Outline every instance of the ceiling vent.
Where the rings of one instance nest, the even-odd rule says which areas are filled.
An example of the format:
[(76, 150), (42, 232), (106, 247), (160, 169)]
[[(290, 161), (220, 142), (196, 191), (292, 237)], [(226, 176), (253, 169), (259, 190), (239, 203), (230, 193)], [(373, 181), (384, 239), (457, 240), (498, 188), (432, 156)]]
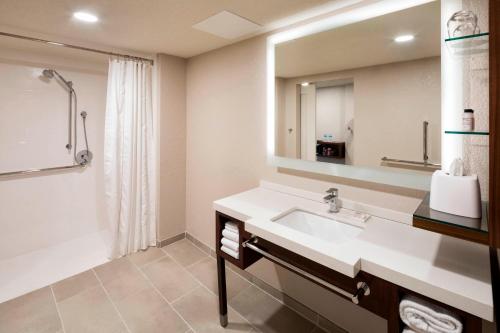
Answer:
[(227, 39), (234, 39), (254, 33), (258, 31), (262, 28), (261, 26), (244, 18), (227, 11), (223, 11), (210, 17), (203, 21), (193, 25), (193, 28)]

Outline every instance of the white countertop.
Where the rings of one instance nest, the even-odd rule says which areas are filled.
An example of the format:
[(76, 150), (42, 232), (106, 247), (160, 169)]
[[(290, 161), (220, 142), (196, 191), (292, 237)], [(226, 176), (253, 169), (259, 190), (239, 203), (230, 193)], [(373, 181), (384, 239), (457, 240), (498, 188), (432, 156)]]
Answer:
[[(214, 208), (218, 211), (245, 222), (245, 227), (247, 231), (353, 278), (361, 270), (489, 321), (493, 321), (493, 306), (489, 260), (489, 248), (485, 246), (419, 229), (405, 223), (411, 219), (411, 214), (404, 214), (348, 201), (344, 206), (355, 207), (359, 211), (368, 213), (372, 215), (365, 224), (364, 230), (353, 240), (340, 244), (333, 244), (305, 234), (271, 221), (275, 217), (290, 209), (297, 208), (324, 214), (328, 206), (318, 200), (321, 195), (263, 182), (260, 187), (215, 201)], [(395, 219), (399, 222), (387, 218)]]

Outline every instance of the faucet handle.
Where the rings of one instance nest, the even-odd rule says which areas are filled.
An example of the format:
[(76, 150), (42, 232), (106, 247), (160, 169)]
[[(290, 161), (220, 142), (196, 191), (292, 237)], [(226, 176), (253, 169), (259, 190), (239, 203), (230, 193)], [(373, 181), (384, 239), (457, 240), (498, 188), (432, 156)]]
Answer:
[(327, 190), (326, 193), (330, 193), (333, 197), (337, 197), (338, 195), (338, 189), (336, 188), (331, 188)]

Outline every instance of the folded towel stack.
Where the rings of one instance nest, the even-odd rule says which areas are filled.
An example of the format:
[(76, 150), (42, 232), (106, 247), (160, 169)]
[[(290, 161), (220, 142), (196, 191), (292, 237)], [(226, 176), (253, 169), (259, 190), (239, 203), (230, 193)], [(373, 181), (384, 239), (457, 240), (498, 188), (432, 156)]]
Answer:
[(463, 326), (458, 317), (454, 314), (432, 303), (410, 296), (406, 296), (400, 303), (399, 308), (400, 316), (402, 320), (407, 326), (404, 331), (406, 333), (414, 332), (431, 333), (461, 333), (463, 329)]
[(226, 222), (222, 234), (223, 237), (221, 241), (222, 247), (221, 245), (221, 250), (231, 256), (237, 259), (239, 258), (239, 234), (238, 227), (235, 223), (231, 222)]

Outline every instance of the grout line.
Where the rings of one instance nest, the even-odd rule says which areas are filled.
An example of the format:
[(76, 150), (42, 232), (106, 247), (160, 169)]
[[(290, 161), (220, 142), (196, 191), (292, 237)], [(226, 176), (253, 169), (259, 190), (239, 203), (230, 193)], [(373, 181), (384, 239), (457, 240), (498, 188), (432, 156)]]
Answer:
[(162, 251), (164, 255), (158, 258), (152, 260), (142, 265), (141, 266), (137, 265), (131, 261), (131, 262), (137, 269), (141, 269), (150, 266), (152, 264), (156, 263), (166, 258), (166, 253), (163, 251)]
[(197, 248), (209, 256), (211, 255), (210, 251), (212, 249), (205, 244), (195, 238), (191, 235), (189, 236), (194, 239), (195, 239), (200, 243), (208, 247), (209, 248), (209, 252), (203, 249), (199, 246), (193, 241), (187, 237), (185, 239), (187, 240)]
[(205, 256), (207, 257), (202, 257), (204, 258), (200, 259), (195, 262), (184, 267), (182, 268), (185, 268), (187, 270), (191, 267), (195, 266), (195, 265), (200, 263), (210, 257)]
[[(283, 301), (262, 288), (254, 282), (254, 278), (259, 280), (263, 283), (276, 290), (284, 296), (286, 295), (283, 291), (281, 291), (266, 283), (266, 282), (252, 274), (251, 279), (245, 277), (234, 269), (232, 269), (230, 265), (225, 265), (226, 269), (228, 269), (239, 276), (241, 278), (248, 282), (263, 292), (279, 302), (279, 303), (288, 308), (294, 312), (307, 321), (320, 328), (319, 323), (319, 314), (302, 303), (287, 295), (290, 298), (294, 301), (305, 307), (313, 312), (317, 320), (312, 321), (303, 314), (298, 311), (284, 302), (284, 298)], [(241, 292), (250, 287), (248, 287), (237, 293), (239, 294)], [(187, 240), (194, 244), (194, 243), (186, 237)], [(192, 236), (194, 239), (197, 239)]]
[[(179, 317), (187, 326), (189, 328), (186, 332), (190, 331), (195, 332), (194, 328), (190, 325), (188, 321), (173, 307), (171, 302), (169, 302), (154, 284), (149, 278), (142, 270), (142, 269), (133, 263), (132, 263), (138, 270), (151, 286), (158, 294), (167, 304)], [(169, 255), (165, 253), (167, 256)], [(192, 289), (195, 290), (196, 288)]]
[[(205, 289), (206, 290), (211, 294), (218, 298), (218, 295), (211, 290), (206, 286), (192, 273), (184, 267), (174, 258), (168, 254), (167, 255), (171, 257), (173, 261), (177, 263), (180, 266), (190, 275), (191, 275), (200, 286), (200, 287)], [(231, 309), (235, 312), (240, 315), (240, 317), (248, 323), (252, 329), (257, 329), (249, 320), (231, 306), (229, 305), (229, 301), (228, 299), (227, 310), (229, 316), (229, 309)], [(175, 300), (175, 302), (176, 302), (182, 298), (190, 293), (194, 292), (195, 289), (184, 295), (183, 295)], [(244, 290), (251, 287), (249, 285), (248, 287), (244, 289)], [(194, 328), (193, 331), (194, 333)]]
[[(244, 280), (250, 283), (250, 285), (239, 292), (238, 294), (247, 289), (251, 286), (254, 286), (266, 294), (280, 303), (281, 305), (286, 307), (301, 317), (305, 320), (313, 324), (314, 326), (311, 331), (312, 332), (316, 327), (323, 328), (319, 326), (319, 314), (305, 305), (300, 302), (289, 296), (292, 300), (296, 302), (310, 310), (314, 313), (315, 319), (316, 320), (312, 321), (298, 310), (290, 306), (284, 302), (284, 298), (283, 301), (262, 288), (253, 281), (253, 278), (258, 279), (263, 283), (268, 285), (267, 283), (259, 278), (252, 275), (250, 280), (235, 270), (230, 267), (230, 265), (226, 265), (226, 269), (228, 269)], [(211, 294), (217, 296), (219, 296), (211, 290), (202, 283), (202, 281), (192, 274), (188, 269), (206, 259), (206, 257), (195, 262), (185, 267), (180, 264), (175, 258), (169, 254), (162, 248), (160, 249), (175, 262), (181, 266), (185, 270), (204, 288)], [(207, 252), (199, 247), (195, 242), (188, 238), (186, 233), (184, 240), (189, 241), (189, 243), (207, 255)], [(176, 302), (196, 289), (195, 289), (172, 301), (172, 303)], [(232, 309), (236, 312), (252, 326), (252, 328), (256, 328), (242, 315), (234, 309)], [(281, 294), (286, 295), (283, 291), (279, 291), (279, 290), (270, 285), (268, 287), (275, 289)], [(210, 254), (208, 252), (208, 257), (213, 259)], [(191, 235), (189, 236), (198, 241), (196, 238)], [(164, 247), (174, 244), (179, 241), (170, 244)], [(209, 247), (210, 251), (212, 249)]]
[(127, 332), (131, 333), (131, 331), (119, 310), (116, 305), (111, 298), (108, 292), (104, 286), (101, 280), (93, 268), (92, 271), (94, 274), (104, 292), (107, 298), (110, 302), (118, 315), (120, 319), (124, 325), (127, 331)]
[(50, 287), (51, 293), (55, 304), (56, 310), (58, 314), (61, 324), (61, 326), (63, 333), (67, 332), (66, 331), (64, 325), (64, 324), (60, 310), (55, 295), (52, 285), (48, 286)]
[[(205, 289), (211, 294), (217, 297), (219, 295), (215, 293), (206, 286), (192, 273), (180, 264), (176, 259), (169, 255), (172, 259), (175, 262), (181, 266), (189, 275), (193, 277), (198, 284), (203, 288)], [(256, 330), (259, 331), (248, 319), (231, 306), (229, 304), (229, 300), (227, 300), (228, 315), (229, 313), (229, 309), (231, 309), (239, 315), (242, 319), (248, 323), (251, 328)], [(177, 301), (188, 294), (194, 292), (195, 289), (175, 300), (175, 302)], [(249, 286), (245, 288), (242, 291), (247, 289), (251, 287)]]

